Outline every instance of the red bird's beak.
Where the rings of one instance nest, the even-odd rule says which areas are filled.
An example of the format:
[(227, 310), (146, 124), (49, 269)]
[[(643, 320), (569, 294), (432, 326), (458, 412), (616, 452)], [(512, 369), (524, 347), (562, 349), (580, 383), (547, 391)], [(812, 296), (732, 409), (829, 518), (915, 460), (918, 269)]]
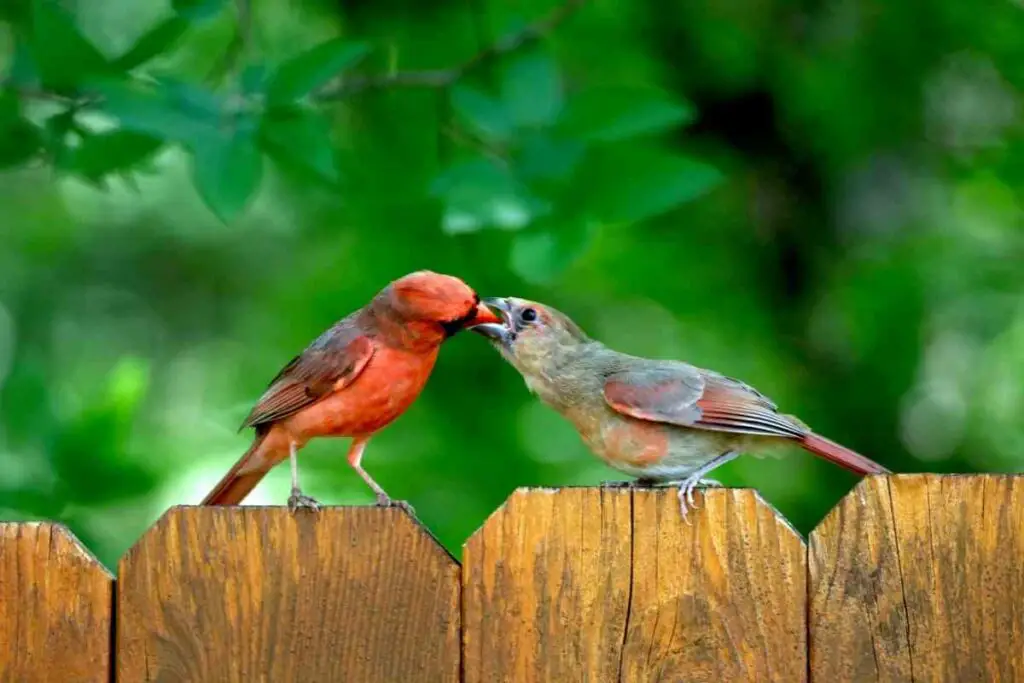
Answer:
[(485, 303), (481, 302), (477, 306), (474, 312), (474, 316), (466, 324), (466, 328), (471, 328), (479, 325), (491, 323), (492, 324), (498, 324), (502, 323), (502, 319), (495, 314)]

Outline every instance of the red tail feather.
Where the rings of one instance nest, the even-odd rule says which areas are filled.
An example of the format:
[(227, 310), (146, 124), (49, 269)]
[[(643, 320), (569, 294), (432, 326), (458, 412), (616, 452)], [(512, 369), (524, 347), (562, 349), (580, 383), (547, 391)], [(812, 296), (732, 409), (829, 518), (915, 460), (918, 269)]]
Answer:
[(859, 475), (884, 474), (892, 472), (883, 466), (841, 445), (823, 437), (809, 432), (800, 439), (800, 443), (806, 450)]
[(217, 506), (238, 505), (258, 484), (264, 477), (268, 470), (263, 468), (239, 474), (244, 465), (251, 465), (266, 440), (265, 436), (256, 439), (247, 451), (206, 497), (200, 504), (206, 506)]

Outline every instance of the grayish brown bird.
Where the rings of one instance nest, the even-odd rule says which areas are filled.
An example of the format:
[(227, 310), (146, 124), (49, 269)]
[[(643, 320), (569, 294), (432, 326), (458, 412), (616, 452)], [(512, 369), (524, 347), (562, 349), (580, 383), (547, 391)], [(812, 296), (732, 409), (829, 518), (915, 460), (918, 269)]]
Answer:
[(704, 476), (745, 451), (762, 451), (790, 442), (851, 471), (862, 475), (890, 472), (885, 467), (845, 447), (816, 434), (797, 418), (779, 413), (771, 400), (743, 382), (678, 361), (648, 359), (617, 352), (588, 337), (572, 320), (552, 307), (516, 298), (485, 299), (485, 303), (500, 313), (503, 322), (478, 325), (473, 330), (491, 339), (504, 357), (521, 373), (529, 389), (573, 424), (587, 446), (611, 467), (638, 478), (641, 484), (678, 485), (683, 516), (694, 503), (693, 494), (696, 486), (720, 485)]

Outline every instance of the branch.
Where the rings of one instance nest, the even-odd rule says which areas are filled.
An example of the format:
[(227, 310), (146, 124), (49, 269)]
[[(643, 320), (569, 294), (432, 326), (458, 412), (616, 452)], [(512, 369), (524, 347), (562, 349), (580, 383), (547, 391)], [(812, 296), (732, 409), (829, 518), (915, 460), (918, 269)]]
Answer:
[(544, 17), (528, 25), (518, 32), (499, 40), (476, 54), (463, 63), (444, 69), (396, 72), (390, 74), (349, 78), (339, 84), (326, 88), (316, 95), (315, 99), (322, 102), (341, 100), (368, 90), (395, 87), (420, 88), (444, 88), (452, 85), (469, 72), (490, 61), (518, 50), (547, 36), (584, 4), (587, 0), (567, 0), (564, 4), (554, 10)]

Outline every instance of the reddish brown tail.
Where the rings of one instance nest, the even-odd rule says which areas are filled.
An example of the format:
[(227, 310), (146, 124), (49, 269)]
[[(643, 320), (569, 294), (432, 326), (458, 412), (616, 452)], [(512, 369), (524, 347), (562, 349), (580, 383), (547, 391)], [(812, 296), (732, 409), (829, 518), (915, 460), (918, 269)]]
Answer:
[(238, 505), (258, 484), (270, 469), (264, 468), (239, 474), (244, 465), (251, 465), (259, 450), (266, 440), (265, 435), (257, 438), (245, 453), (206, 497), (200, 504), (206, 506), (215, 506)]
[(883, 466), (841, 445), (816, 434), (808, 433), (800, 441), (801, 445), (807, 450), (854, 473), (862, 475), (891, 473), (891, 471)]

